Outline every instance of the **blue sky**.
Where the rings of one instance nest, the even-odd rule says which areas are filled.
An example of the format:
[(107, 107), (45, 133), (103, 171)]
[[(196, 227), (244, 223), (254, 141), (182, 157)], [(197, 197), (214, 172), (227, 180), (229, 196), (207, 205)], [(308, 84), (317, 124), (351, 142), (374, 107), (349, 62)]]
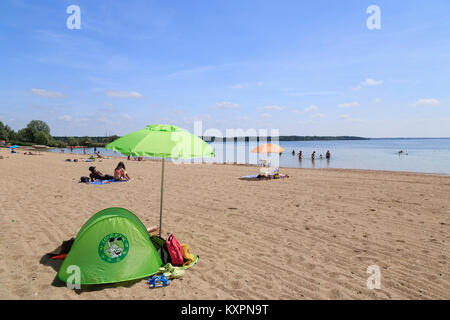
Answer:
[[(171, 123), (194, 132), (194, 121), (202, 120), (204, 130), (215, 128), (226, 135), (226, 129), (279, 129), (281, 135), (354, 135), (372, 137), (450, 137), (450, 4), (449, 0), (419, 1), (370, 1), (358, 0), (336, 1), (252, 1), (149, 1), (1, 0), (0, 5), (0, 120), (18, 130), (34, 119), (44, 120), (50, 125), (52, 135), (84, 135), (125, 134), (153, 123)], [(381, 10), (381, 30), (369, 30), (365, 24), (369, 16), (366, 12), (369, 5), (378, 5)], [(66, 7), (75, 4), (81, 8), (81, 29), (68, 30)]]

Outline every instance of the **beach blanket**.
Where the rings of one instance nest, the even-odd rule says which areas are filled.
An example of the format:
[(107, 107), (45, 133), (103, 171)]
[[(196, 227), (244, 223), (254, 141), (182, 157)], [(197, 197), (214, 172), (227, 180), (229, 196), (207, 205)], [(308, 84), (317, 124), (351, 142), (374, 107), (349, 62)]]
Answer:
[(88, 184), (103, 185), (113, 183), (122, 182), (126, 182), (126, 180), (119, 180), (117, 181), (113, 179), (109, 180), (99, 180), (92, 182), (88, 182)]
[(284, 178), (288, 178), (290, 176), (286, 175), (280, 175), (279, 178), (275, 179), (274, 177), (267, 177), (261, 176), (254, 174), (256, 175), (253, 175), (243, 176), (238, 179), (243, 180), (257, 181), (262, 180), (275, 180)]

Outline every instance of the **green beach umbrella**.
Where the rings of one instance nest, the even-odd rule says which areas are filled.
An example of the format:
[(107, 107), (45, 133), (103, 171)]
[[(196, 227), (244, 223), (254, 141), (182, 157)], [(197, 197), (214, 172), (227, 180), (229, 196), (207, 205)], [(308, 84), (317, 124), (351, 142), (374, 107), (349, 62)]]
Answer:
[(161, 237), (162, 221), (163, 188), (164, 184), (164, 164), (166, 158), (179, 159), (188, 159), (204, 157), (214, 157), (215, 153), (211, 146), (198, 137), (176, 126), (172, 125), (154, 124), (156, 125), (149, 125), (144, 129), (133, 132), (118, 139), (107, 145), (106, 148), (119, 152), (126, 155), (149, 157), (157, 157), (162, 158), (161, 189), (160, 214), (160, 228), (159, 234)]

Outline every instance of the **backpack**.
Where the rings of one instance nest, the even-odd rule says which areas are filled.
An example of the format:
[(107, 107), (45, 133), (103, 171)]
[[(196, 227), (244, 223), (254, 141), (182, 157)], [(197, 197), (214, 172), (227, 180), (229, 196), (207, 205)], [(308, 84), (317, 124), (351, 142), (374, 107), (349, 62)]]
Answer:
[(175, 266), (181, 266), (184, 262), (181, 247), (179, 243), (172, 233), (170, 234), (168, 238), (166, 240), (166, 246), (170, 256), (172, 265)]
[(169, 253), (167, 249), (166, 242), (163, 238), (160, 237), (155, 235), (156, 236), (151, 236), (150, 239), (151, 240), (159, 255), (162, 261), (163, 265), (164, 265), (170, 262), (170, 257)]

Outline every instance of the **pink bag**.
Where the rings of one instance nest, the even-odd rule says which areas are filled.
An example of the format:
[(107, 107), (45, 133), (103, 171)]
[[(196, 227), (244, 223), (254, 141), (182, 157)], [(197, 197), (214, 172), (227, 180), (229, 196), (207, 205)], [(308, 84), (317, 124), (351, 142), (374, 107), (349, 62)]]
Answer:
[(178, 266), (183, 265), (184, 261), (180, 244), (174, 236), (173, 234), (170, 234), (166, 240), (166, 244), (171, 260), (171, 264), (174, 266)]

